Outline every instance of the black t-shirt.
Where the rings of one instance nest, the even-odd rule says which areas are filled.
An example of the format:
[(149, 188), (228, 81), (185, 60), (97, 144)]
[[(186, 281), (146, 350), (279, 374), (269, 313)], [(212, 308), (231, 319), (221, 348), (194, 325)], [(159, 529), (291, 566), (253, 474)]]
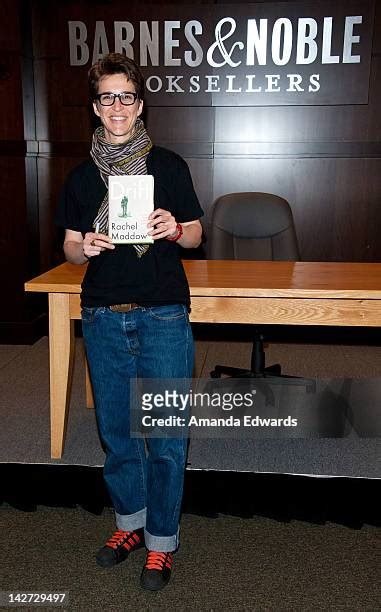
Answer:
[[(133, 245), (115, 245), (115, 250), (106, 250), (99, 255), (90, 258), (82, 285), (81, 306), (106, 306), (114, 304), (135, 302), (147, 306), (174, 303), (183, 303), (189, 305), (189, 288), (180, 258), (181, 248), (178, 244), (164, 239), (159, 239), (153, 243), (145, 254), (139, 259)], [(192, 181), (187, 164), (180, 156), (166, 149), (154, 145), (147, 158), (147, 172), (154, 176), (154, 207), (169, 210), (178, 222), (183, 223), (199, 219), (203, 213), (194, 190)], [(106, 187), (93, 160), (88, 160), (73, 169), (66, 180), (61, 193), (55, 220), (58, 226), (83, 233), (94, 231), (93, 223), (106, 192)]]

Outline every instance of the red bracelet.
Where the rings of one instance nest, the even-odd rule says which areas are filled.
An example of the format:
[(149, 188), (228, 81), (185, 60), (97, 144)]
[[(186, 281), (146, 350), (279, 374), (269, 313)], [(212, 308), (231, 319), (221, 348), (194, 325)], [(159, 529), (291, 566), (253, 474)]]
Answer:
[(179, 223), (177, 223), (176, 228), (177, 232), (178, 233), (173, 236), (167, 236), (166, 238), (167, 240), (175, 242), (179, 240), (183, 234), (183, 228), (181, 224)]

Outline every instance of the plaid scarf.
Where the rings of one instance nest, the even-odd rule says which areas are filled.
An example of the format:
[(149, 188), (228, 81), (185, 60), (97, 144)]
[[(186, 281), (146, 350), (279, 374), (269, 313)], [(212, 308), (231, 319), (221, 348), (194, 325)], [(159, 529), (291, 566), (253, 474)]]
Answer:
[[(136, 121), (134, 134), (130, 140), (122, 144), (113, 144), (106, 141), (103, 126), (98, 127), (93, 134), (92, 145), (90, 154), (94, 162), (99, 170), (103, 181), (108, 189), (108, 176), (112, 175), (137, 174), (147, 174), (147, 170), (146, 159), (149, 152), (152, 147), (152, 143), (146, 131), (142, 121), (139, 117)], [(94, 229), (99, 222), (99, 232), (108, 234), (108, 211), (109, 205), (107, 188), (107, 192), (103, 200), (93, 223)], [(147, 252), (150, 245), (145, 245), (133, 244), (139, 258)]]

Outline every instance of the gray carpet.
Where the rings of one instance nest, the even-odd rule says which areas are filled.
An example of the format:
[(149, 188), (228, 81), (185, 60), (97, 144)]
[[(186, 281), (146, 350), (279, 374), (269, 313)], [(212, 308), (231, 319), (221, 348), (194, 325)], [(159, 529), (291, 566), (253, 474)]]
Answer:
[(100, 517), (78, 508), (70, 509), (39, 507), (35, 513), (21, 512), (3, 504), (0, 508), (0, 530), (2, 534), (2, 553), (0, 557), (1, 589), (32, 591), (69, 591), (70, 602), (67, 610), (120, 612), (124, 611), (191, 610), (216, 612), (228, 610), (251, 611), (375, 611), (381, 609), (380, 588), (380, 568), (376, 553), (380, 543), (380, 535), (375, 527), (367, 526), (358, 531), (336, 524), (317, 525), (298, 521), (283, 524), (262, 516), (245, 519), (229, 516), (213, 518), (189, 515), (183, 515), (181, 548), (175, 558), (173, 577), (167, 588), (160, 593), (146, 593), (139, 588), (139, 577), (144, 558), (144, 550), (137, 551), (124, 563), (111, 570), (99, 569), (94, 561), (94, 553), (114, 529), (113, 514), (107, 508)]
[[(104, 455), (98, 439), (94, 410), (85, 409), (85, 397), (82, 341), (77, 339), (73, 386), (64, 455), (61, 460), (51, 460), (50, 454), (48, 364), (48, 340), (44, 338), (32, 346), (0, 347), (0, 412), (2, 425), (0, 429), (0, 463), (49, 463), (97, 466), (103, 465)], [(351, 435), (345, 438), (272, 440), (192, 440), (189, 452), (189, 468), (303, 474), (320, 476), (381, 477), (380, 453), (381, 447), (380, 438), (361, 438)], [(381, 371), (381, 347), (282, 345), (270, 345), (267, 351), (267, 363), (281, 361), (285, 373), (301, 376), (334, 377), (378, 377)], [(246, 366), (250, 358), (250, 343), (197, 342), (196, 376), (206, 376), (217, 362)]]

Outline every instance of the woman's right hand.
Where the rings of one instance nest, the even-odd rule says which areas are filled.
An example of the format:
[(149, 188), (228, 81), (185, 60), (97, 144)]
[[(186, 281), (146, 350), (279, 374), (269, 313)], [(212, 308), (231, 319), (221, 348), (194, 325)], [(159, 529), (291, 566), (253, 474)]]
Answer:
[(111, 250), (115, 248), (115, 246), (112, 242), (110, 237), (104, 234), (100, 233), (87, 232), (84, 237), (83, 242), (83, 252), (86, 258), (90, 258), (99, 254), (107, 249)]

